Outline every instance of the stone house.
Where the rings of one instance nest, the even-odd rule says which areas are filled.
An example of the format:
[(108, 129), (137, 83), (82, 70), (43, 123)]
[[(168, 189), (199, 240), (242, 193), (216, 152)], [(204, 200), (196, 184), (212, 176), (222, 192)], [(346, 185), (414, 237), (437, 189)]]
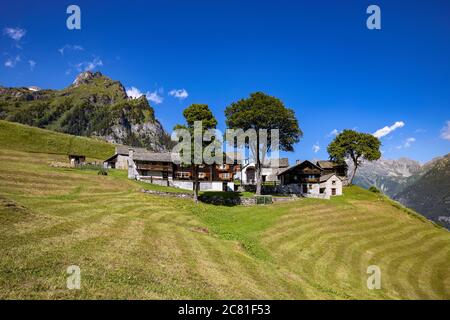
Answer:
[(69, 158), (70, 166), (73, 167), (79, 166), (84, 164), (86, 161), (86, 157), (83, 155), (69, 155), (68, 158)]
[(294, 165), (286, 169), (278, 174), (281, 184), (281, 185), (295, 193), (298, 193), (306, 197), (326, 198), (327, 199), (332, 196), (338, 196), (342, 194), (344, 176), (339, 176), (342, 174), (346, 174), (346, 169), (337, 164), (332, 163), (325, 164), (324, 161), (312, 162), (307, 160), (302, 162), (298, 162)]

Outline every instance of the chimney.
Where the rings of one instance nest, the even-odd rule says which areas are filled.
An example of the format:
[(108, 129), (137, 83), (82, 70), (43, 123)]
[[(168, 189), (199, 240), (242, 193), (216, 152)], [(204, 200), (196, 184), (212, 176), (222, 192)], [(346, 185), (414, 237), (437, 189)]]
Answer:
[(133, 159), (134, 151), (134, 149), (133, 148), (129, 148), (129, 158), (132, 159)]
[(296, 162), (296, 164), (300, 164), (302, 161), (299, 159), (297, 159)]

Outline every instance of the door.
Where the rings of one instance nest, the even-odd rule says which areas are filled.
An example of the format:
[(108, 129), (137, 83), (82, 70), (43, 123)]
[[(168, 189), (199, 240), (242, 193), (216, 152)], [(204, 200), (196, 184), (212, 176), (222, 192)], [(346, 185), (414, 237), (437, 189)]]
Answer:
[(332, 190), (332, 195), (335, 196), (336, 194), (336, 190), (337, 189), (333, 188), (332, 188), (331, 192)]
[(302, 186), (302, 191), (303, 193), (307, 193), (307, 186), (308, 185), (304, 184)]

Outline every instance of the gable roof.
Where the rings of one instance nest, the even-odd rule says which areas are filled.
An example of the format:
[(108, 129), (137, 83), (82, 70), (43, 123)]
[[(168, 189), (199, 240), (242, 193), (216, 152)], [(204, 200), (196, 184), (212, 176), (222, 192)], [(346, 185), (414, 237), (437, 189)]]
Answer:
[(344, 166), (345, 164), (346, 163), (342, 164), (332, 161), (328, 160), (319, 160), (318, 162), (317, 160), (317, 165), (323, 169), (335, 169), (337, 167)]
[(307, 164), (309, 164), (318, 169), (321, 171), (324, 170), (312, 162), (308, 160), (304, 160), (306, 161), (301, 162), (289, 167), (286, 169), (278, 173), (278, 177), (279, 176), (283, 174), (287, 173), (295, 168), (300, 166), (306, 163)]
[(137, 151), (139, 152), (134, 151), (133, 156), (133, 160), (142, 161), (149, 161), (168, 162), (172, 162), (172, 158), (171, 153), (168, 152), (164, 153), (157, 153), (146, 151), (147, 152)]
[(124, 145), (116, 145), (115, 152), (120, 155), (129, 155), (129, 149), (133, 149), (135, 153), (138, 152), (142, 152), (140, 153), (146, 152), (150, 152), (150, 151), (144, 148), (137, 148)]
[(338, 177), (333, 173), (329, 173), (331, 174), (321, 175), (320, 178), (320, 182), (324, 182), (328, 181), (331, 177), (335, 176)]
[(289, 159), (287, 158), (273, 158), (275, 159), (270, 159), (267, 163), (262, 166), (265, 167), (270, 167), (270, 168), (274, 167), (285, 168), (289, 167)]

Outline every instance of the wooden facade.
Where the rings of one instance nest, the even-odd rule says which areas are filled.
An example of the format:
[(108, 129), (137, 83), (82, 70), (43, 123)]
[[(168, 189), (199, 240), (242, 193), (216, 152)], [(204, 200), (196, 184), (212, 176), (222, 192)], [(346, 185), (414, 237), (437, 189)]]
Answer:
[[(141, 177), (148, 177), (154, 179), (162, 179), (187, 180), (191, 181), (194, 180), (193, 170), (193, 166), (178, 165), (170, 162), (134, 160), (137, 171)], [(236, 170), (235, 165), (217, 165), (200, 165), (197, 170), (199, 181), (220, 181), (229, 182), (233, 181), (233, 177)]]
[(279, 176), (282, 184), (293, 184), (314, 183), (319, 183), (321, 175), (323, 170), (319, 167), (313, 163), (309, 161), (303, 161), (303, 162), (288, 169), (282, 172)]

